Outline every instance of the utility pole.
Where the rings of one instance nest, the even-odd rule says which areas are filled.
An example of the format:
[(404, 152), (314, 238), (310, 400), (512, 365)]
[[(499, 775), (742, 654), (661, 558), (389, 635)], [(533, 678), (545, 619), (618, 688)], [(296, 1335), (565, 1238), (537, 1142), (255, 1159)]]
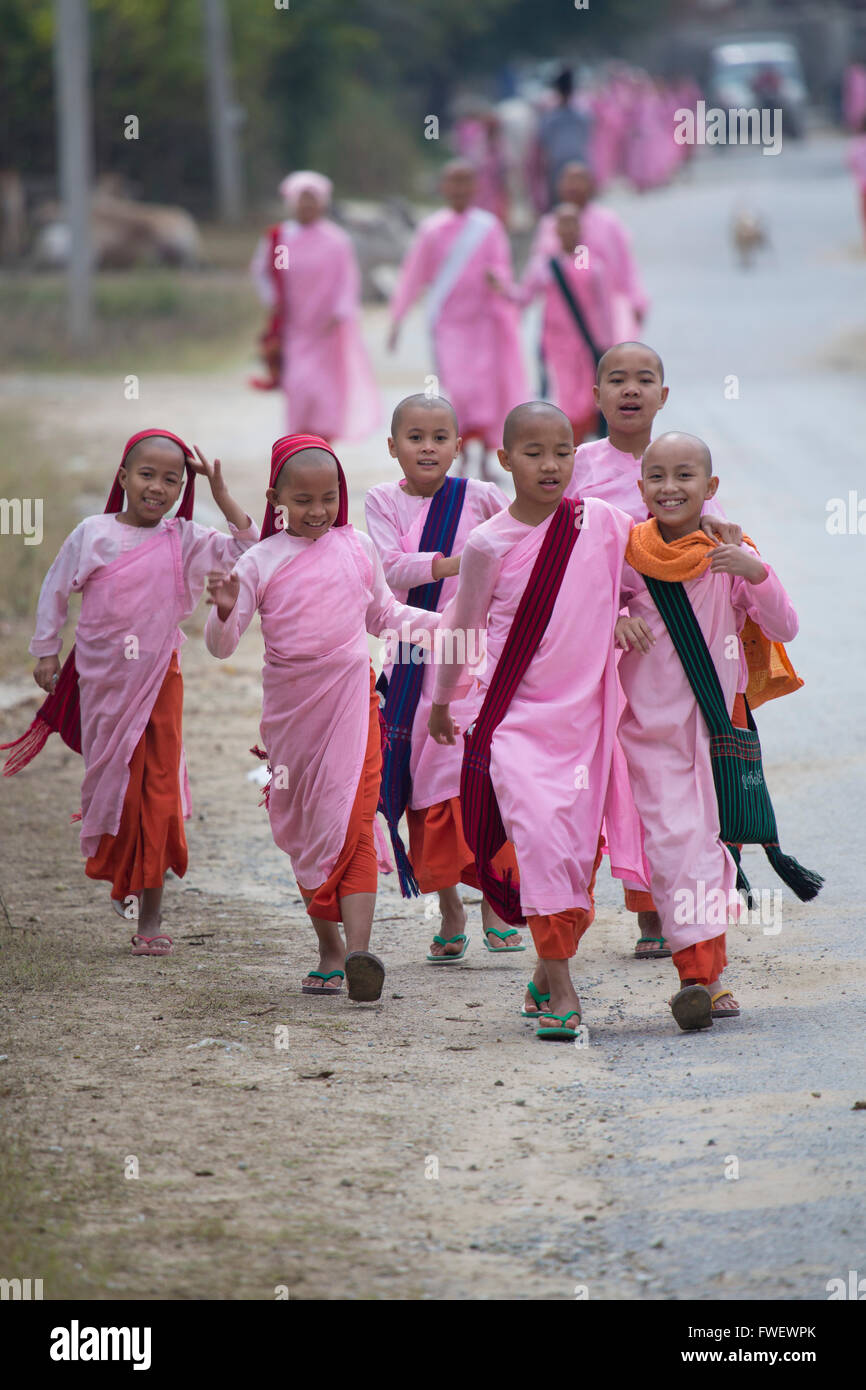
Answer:
[(240, 114), (234, 99), (230, 52), (231, 44), (225, 0), (202, 0), (204, 14), (212, 147), (218, 214), (221, 221), (234, 224), (242, 219), (242, 188), (240, 158), (237, 136)]
[(92, 258), (90, 216), (92, 166), (88, 20), (86, 0), (55, 0), (55, 27), (54, 50), (60, 189), (70, 236), (70, 252), (67, 276), (68, 292), (68, 336), (73, 343), (83, 343), (89, 338), (92, 324)]

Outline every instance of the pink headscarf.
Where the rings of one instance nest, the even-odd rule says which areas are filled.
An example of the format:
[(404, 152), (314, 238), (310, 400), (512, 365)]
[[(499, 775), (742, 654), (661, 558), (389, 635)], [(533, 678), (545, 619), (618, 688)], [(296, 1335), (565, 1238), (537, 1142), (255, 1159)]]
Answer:
[(280, 194), (293, 209), (302, 192), (311, 192), (325, 209), (330, 202), (333, 189), (332, 180), (321, 174), (307, 169), (294, 172), (284, 179), (279, 187)]

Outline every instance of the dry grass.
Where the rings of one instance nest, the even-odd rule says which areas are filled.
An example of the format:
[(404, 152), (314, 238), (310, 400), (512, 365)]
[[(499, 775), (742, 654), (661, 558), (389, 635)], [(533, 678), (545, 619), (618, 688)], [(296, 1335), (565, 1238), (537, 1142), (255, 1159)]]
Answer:
[(96, 276), (94, 296), (95, 326), (90, 346), (72, 351), (65, 340), (66, 294), (64, 277), (58, 273), (28, 273), (0, 276), (0, 367), (7, 369), (136, 373), (163, 367), (169, 353), (173, 370), (199, 370), (224, 362), (230, 352), (248, 353), (264, 317), (246, 274), (240, 271), (172, 271), (157, 269), (139, 269), (125, 272), (101, 272)]

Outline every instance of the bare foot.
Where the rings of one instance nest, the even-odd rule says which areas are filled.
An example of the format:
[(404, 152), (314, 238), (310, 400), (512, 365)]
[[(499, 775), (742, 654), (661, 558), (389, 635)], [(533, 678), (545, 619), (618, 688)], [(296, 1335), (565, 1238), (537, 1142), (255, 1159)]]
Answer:
[[(320, 951), (317, 969), (322, 975), (326, 975), (335, 970), (343, 971), (345, 963), (345, 951)], [(308, 975), (302, 980), (302, 988), (306, 988), (327, 994), (337, 993), (342, 987), (344, 981), (338, 976), (334, 976), (326, 982), (320, 978)]]
[(465, 945), (464, 941), (452, 941), (453, 937), (464, 936), (466, 927), (466, 913), (457, 886), (438, 891), (441, 925), (438, 934), (445, 943), (433, 941), (429, 948), (429, 955), (434, 956), (449, 956), (460, 955)]
[[(713, 1015), (716, 1019), (727, 1016), (736, 1018), (741, 1013), (739, 1004), (732, 994), (723, 994), (723, 997), (716, 999), (712, 1006)], [(717, 979), (708, 986), (711, 996), (715, 996), (726, 989), (721, 979)]]
[(482, 926), (488, 946), (493, 950), (501, 950), (521, 944), (520, 934), (508, 936), (506, 940), (501, 939), (495, 932), (507, 932), (513, 929), (495, 913), (491, 904), (486, 899), (482, 899), (481, 910)]
[[(543, 963), (539, 962), (536, 967), (532, 981), (537, 991), (543, 998), (544, 1002), (549, 1002), (549, 985), (546, 971)], [(535, 1018), (539, 1014), (535, 999), (527, 988), (524, 998), (524, 1011)]]

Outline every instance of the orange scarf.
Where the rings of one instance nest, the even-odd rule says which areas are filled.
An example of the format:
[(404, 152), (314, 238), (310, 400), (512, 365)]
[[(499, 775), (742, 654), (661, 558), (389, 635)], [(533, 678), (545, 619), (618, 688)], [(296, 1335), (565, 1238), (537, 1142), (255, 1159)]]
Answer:
[[(709, 566), (716, 542), (700, 529), (670, 543), (664, 542), (657, 520), (653, 518), (632, 528), (625, 554), (626, 561), (639, 573), (668, 582), (683, 582), (699, 577)], [(751, 618), (747, 618), (741, 636), (749, 674), (746, 697), (751, 708), (799, 689), (805, 683), (796, 673), (782, 643), (770, 641)], [(749, 537), (743, 536), (744, 542), (757, 549)]]

